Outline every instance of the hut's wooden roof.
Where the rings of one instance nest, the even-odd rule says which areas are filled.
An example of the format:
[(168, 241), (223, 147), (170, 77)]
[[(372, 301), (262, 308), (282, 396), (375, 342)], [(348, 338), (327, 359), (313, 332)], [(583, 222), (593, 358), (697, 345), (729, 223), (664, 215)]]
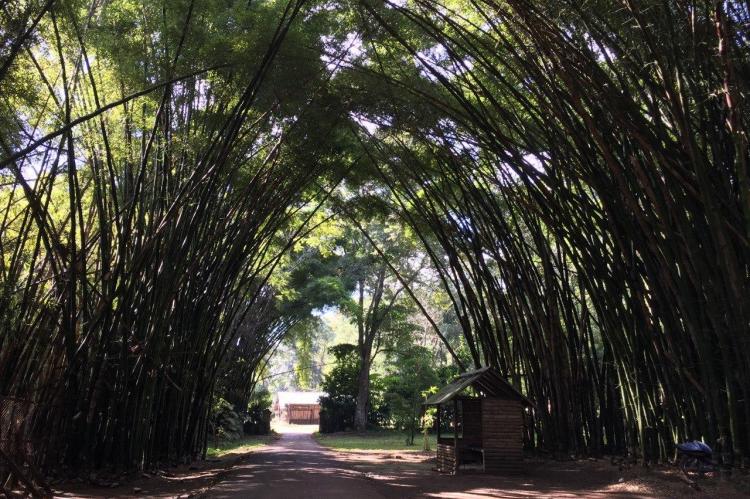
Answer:
[(423, 405), (440, 405), (450, 401), (465, 389), (470, 386), (474, 387), (478, 392), (487, 397), (491, 397), (520, 400), (525, 406), (532, 406), (531, 402), (501, 376), (499, 372), (491, 367), (487, 366), (482, 368), (464, 373), (458, 376), (454, 381), (440, 389), (439, 391), (428, 398)]

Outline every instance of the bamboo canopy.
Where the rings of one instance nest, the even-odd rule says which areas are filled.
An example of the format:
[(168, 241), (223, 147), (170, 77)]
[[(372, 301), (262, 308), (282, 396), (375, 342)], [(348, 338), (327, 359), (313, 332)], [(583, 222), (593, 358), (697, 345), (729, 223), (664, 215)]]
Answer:
[[(429, 319), (459, 368), (489, 366), (464, 375), (432, 401), (448, 400), (469, 385), (534, 404), (534, 420), (524, 437), (528, 446), (580, 455), (643, 454), (647, 433), (654, 434), (664, 459), (687, 437), (726, 442), (738, 464), (750, 454), (750, 104), (750, 7), (746, 1), (686, 2), (475, 0), (215, 2), (61, 2), (5, 2), (0, 15), (0, 404), (29, 407), (14, 439), (40, 469), (143, 468), (195, 459), (205, 453), (213, 396), (221, 384), (235, 404), (244, 405), (271, 352), (301, 319), (275, 281), (293, 248), (327, 219), (341, 217), (360, 227), (374, 207), (398, 218), (418, 240), (447, 299), (457, 334)], [(415, 301), (409, 279), (388, 264)]]

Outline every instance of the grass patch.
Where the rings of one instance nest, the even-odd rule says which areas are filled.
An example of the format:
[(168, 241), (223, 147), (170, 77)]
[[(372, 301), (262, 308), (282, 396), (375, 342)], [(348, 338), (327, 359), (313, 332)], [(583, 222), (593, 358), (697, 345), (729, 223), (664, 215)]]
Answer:
[[(379, 430), (377, 431), (369, 431), (365, 433), (349, 432), (342, 432), (330, 434), (326, 434), (314, 433), (313, 436), (317, 442), (326, 447), (336, 450), (365, 450), (406, 451), (423, 451), (423, 434), (415, 434), (414, 445), (406, 445), (406, 434), (402, 432), (389, 430)], [(436, 435), (429, 435), (430, 450), (436, 449)]]
[(261, 447), (271, 442), (277, 438), (276, 434), (267, 435), (247, 436), (237, 440), (225, 441), (219, 441), (218, 446), (209, 444), (206, 454), (208, 458), (221, 458), (231, 454), (240, 454), (249, 452), (256, 448)]

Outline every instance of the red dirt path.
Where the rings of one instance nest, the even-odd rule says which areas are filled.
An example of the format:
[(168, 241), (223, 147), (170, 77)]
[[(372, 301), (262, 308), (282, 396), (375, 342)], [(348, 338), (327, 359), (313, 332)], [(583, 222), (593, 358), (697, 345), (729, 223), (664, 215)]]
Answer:
[(200, 470), (176, 472), (174, 477), (143, 479), (112, 489), (87, 486), (69, 487), (63, 497), (187, 497), (225, 499), (234, 498), (309, 499), (326, 498), (379, 499), (420, 497), (425, 498), (500, 498), (521, 499), (541, 497), (554, 498), (677, 498), (681, 499), (750, 497), (740, 493), (731, 485), (713, 478), (701, 481), (704, 491), (699, 492), (689, 487), (674, 469), (666, 468), (650, 471), (637, 467), (621, 471), (607, 461), (593, 461), (525, 463), (523, 473), (515, 476), (495, 476), (469, 472), (456, 476), (443, 475), (433, 471), (434, 453), (386, 451), (340, 452), (322, 447), (312, 439), (309, 427), (288, 427), (280, 439), (269, 445), (241, 457), (203, 465)]
[(518, 499), (534, 497), (567, 498), (629, 498), (676, 497), (680, 498), (715, 497), (746, 497), (730, 491), (713, 487), (710, 492), (698, 492), (688, 487), (676, 474), (651, 472), (643, 479), (627, 474), (646, 473), (641, 469), (622, 472), (608, 462), (586, 462), (527, 464), (525, 473), (515, 476), (493, 476), (476, 473), (451, 476), (432, 472), (432, 454), (408, 452), (338, 452), (321, 447), (306, 433), (287, 433), (273, 445), (252, 454), (239, 466), (226, 474), (222, 481), (201, 496), (207, 498), (224, 499), (246, 497), (263, 499), (302, 498), (355, 498), (360, 499), (422, 497), (445, 498), (509, 498)]

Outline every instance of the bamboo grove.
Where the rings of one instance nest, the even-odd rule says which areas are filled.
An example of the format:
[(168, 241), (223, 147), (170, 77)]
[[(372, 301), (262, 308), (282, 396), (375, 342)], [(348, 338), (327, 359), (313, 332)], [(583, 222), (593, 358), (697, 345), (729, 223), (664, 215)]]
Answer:
[[(32, 64), (49, 91), (16, 137), (3, 136), (2, 287), (0, 298), (0, 382), (7, 407), (15, 400), (31, 401), (28, 423), (34, 457), (42, 466), (88, 466), (102, 462), (125, 468), (149, 466), (158, 461), (193, 459), (204, 452), (211, 395), (217, 376), (238, 371), (232, 360), (241, 353), (249, 371), (256, 367), (294, 321), (277, 315), (268, 281), (280, 259), (278, 239), (285, 234), (292, 242), (297, 235), (290, 224), (295, 213), (310, 210), (310, 203), (299, 196), (316, 172), (315, 168), (289, 168), (279, 151), (291, 127), (276, 124), (271, 105), (259, 112), (259, 91), (285, 36), (299, 13), (300, 1), (266, 14), (277, 26), (259, 48), (249, 73), (238, 75), (197, 66), (201, 61), (181, 62), (199, 13), (195, 1), (178, 14), (175, 52), (160, 54), (163, 64), (144, 70), (153, 82), (144, 92), (128, 93), (129, 82), (107, 83), (86, 42), (94, 28), (83, 24), (69, 4), (48, 2), (17, 12), (16, 24), (25, 28), (38, 20), (44, 37), (8, 53), (19, 65)], [(95, 2), (90, 16), (105, 16)], [(148, 104), (135, 98), (146, 94), (155, 96)], [(102, 112), (114, 105), (118, 114)], [(59, 122), (45, 122), (50, 114)]]
[[(407, 115), (385, 121), (407, 123), (407, 134), (395, 128), (371, 152), (405, 219), (419, 232), (451, 296), (476, 365), (495, 364), (536, 402), (534, 444), (563, 453), (644, 452), (646, 428), (656, 433), (661, 456), (669, 456), (677, 440), (701, 436), (715, 442), (719, 439), (739, 457), (746, 455), (750, 443), (748, 393), (748, 244), (750, 213), (748, 176), (747, 108), (743, 105), (748, 89), (748, 4), (740, 2), (586, 2), (471, 1), (458, 3), (390, 2), (390, 10), (363, 7), (371, 23), (384, 34), (373, 36), (373, 47), (392, 36), (401, 47), (372, 49), (410, 55), (445, 92), (441, 97), (412, 86), (410, 90), (440, 109), (442, 116), (426, 127)], [(402, 28), (404, 21), (432, 41), (421, 45)], [(390, 72), (391, 85), (408, 87)]]
[(300, 303), (285, 308), (273, 281), (293, 245), (315, 230), (321, 208), (342, 212), (359, 228), (356, 189), (367, 190), (416, 234), (458, 316), (470, 364), (496, 366), (535, 403), (526, 439), (529, 447), (565, 454), (644, 453), (648, 434), (654, 434), (662, 457), (670, 456), (675, 442), (688, 438), (722, 439), (739, 459), (750, 451), (750, 242), (750, 197), (747, 94), (750, 71), (748, 2), (515, 0), (226, 2), (227, 7), (188, 0), (162, 3), (31, 0), (2, 6), (0, 32), (0, 391), (4, 406), (24, 403), (35, 461), (42, 467), (110, 465), (133, 469), (198, 457), (205, 449), (210, 403), (218, 379), (231, 388), (230, 398), (247, 401), (254, 380), (279, 340), (301, 319)]

